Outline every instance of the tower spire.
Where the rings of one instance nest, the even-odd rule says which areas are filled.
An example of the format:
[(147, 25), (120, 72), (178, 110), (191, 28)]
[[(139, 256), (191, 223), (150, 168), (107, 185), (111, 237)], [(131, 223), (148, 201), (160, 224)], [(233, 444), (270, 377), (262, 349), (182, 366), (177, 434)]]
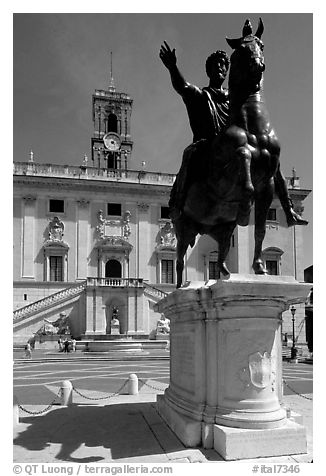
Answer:
[(110, 76), (109, 91), (114, 92), (115, 90), (115, 88), (113, 76), (112, 57), (112, 50), (110, 53)]

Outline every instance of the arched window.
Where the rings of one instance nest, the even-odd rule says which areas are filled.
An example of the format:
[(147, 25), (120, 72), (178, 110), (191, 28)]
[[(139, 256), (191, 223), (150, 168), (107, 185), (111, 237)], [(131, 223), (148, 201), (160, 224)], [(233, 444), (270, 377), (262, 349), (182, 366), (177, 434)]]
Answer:
[(118, 133), (118, 123), (117, 116), (114, 114), (112, 113), (108, 115), (107, 120), (107, 131), (105, 132), (113, 132)]
[(267, 267), (268, 274), (273, 275), (280, 275), (281, 273), (281, 257), (284, 251), (276, 247), (270, 247), (263, 250), (263, 260), (264, 258), (266, 269)]
[(105, 270), (105, 277), (108, 278), (121, 278), (122, 276), (122, 270), (121, 263), (117, 260), (113, 259), (106, 261)]

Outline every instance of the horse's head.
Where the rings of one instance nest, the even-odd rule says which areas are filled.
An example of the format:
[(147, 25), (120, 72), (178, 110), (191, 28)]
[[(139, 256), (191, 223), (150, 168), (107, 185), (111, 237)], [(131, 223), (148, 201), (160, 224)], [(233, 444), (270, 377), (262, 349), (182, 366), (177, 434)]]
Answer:
[(246, 20), (243, 28), (242, 37), (234, 39), (230, 39), (226, 38), (226, 40), (234, 51), (231, 56), (231, 63), (229, 79), (229, 85), (230, 91), (237, 89), (239, 89), (239, 93), (251, 94), (257, 92), (260, 88), (263, 72), (265, 69), (263, 50), (264, 46), (261, 38), (264, 28), (262, 20), (259, 18), (259, 24), (255, 34), (252, 33), (252, 28), (250, 20)]

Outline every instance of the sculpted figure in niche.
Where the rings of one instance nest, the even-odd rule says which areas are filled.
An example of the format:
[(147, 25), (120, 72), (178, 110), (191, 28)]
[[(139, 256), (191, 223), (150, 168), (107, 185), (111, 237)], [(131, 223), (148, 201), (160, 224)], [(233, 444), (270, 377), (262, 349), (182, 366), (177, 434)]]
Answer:
[(119, 311), (117, 307), (115, 305), (112, 310), (111, 326), (112, 325), (118, 325), (119, 323), (119, 318), (118, 320), (119, 312)]

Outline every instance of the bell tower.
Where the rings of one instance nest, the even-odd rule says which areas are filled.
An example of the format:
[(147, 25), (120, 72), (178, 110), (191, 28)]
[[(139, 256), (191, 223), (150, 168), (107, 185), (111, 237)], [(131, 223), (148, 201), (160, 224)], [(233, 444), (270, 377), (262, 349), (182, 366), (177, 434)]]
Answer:
[(114, 83), (112, 67), (112, 51), (110, 54), (110, 76), (108, 89), (104, 90), (96, 89), (92, 97), (92, 115), (94, 127), (93, 136), (91, 139), (91, 155), (94, 166), (100, 168), (119, 170), (123, 169), (127, 170), (129, 159), (131, 155), (133, 144), (130, 134), (130, 123), (133, 101), (127, 93), (117, 92)]

